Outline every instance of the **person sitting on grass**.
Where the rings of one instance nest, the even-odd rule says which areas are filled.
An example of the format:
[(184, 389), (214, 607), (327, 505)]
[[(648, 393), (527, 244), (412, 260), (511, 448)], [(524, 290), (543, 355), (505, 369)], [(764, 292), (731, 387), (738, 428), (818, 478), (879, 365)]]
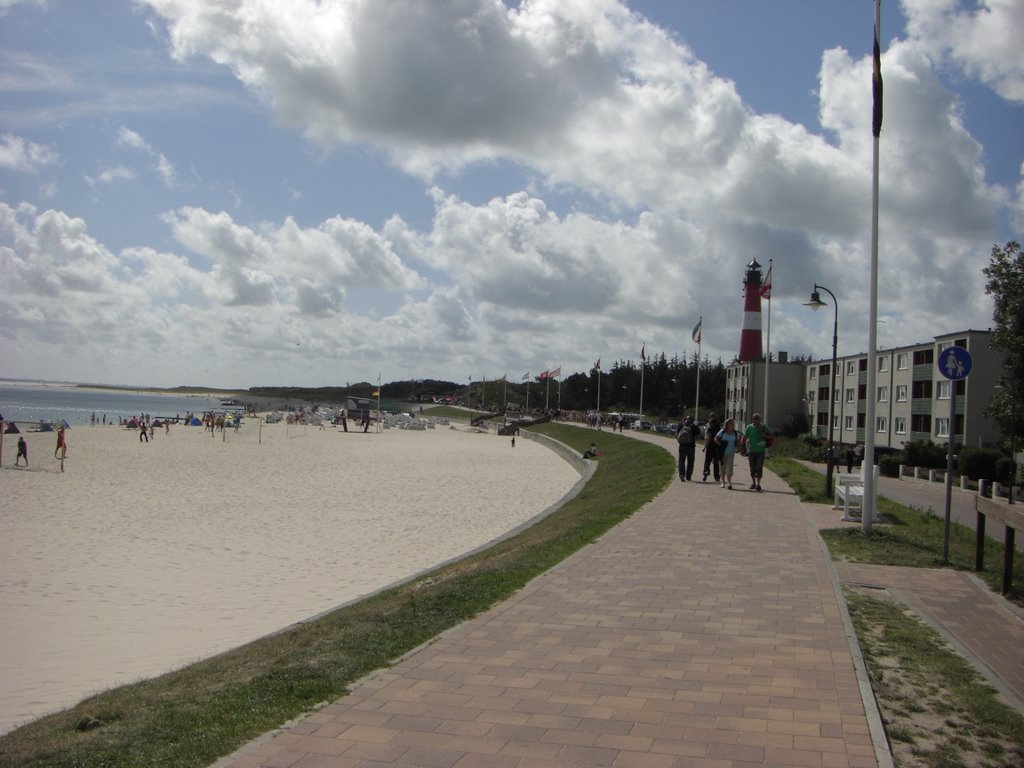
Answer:
[(593, 459), (598, 457), (599, 453), (595, 443), (591, 443), (590, 447), (583, 453), (583, 458), (588, 459)]

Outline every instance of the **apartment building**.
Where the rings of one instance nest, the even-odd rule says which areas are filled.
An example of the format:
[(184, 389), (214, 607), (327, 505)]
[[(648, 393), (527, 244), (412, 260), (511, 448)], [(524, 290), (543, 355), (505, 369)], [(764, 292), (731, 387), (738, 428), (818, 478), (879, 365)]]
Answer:
[[(931, 341), (877, 352), (872, 362), (866, 353), (838, 358), (833, 389), (831, 359), (801, 364), (803, 383), (799, 391), (788, 387), (782, 379), (776, 386), (776, 364), (771, 366), (769, 393), (774, 420), (768, 423), (782, 425), (787, 415), (802, 413), (809, 421), (812, 433), (827, 440), (831, 429), (836, 444), (863, 443), (868, 426), (865, 422), (868, 397), (875, 398), (874, 445), (898, 448), (913, 439), (929, 439), (941, 444), (950, 437), (950, 398), (955, 398), (954, 424), (957, 442), (976, 446), (1000, 440), (992, 421), (983, 414), (1002, 374), (1002, 355), (990, 349), (991, 331), (966, 330), (934, 337)], [(752, 413), (750, 402), (763, 403), (763, 374), (754, 369), (753, 379), (744, 370), (751, 366), (764, 367), (764, 363), (736, 363), (727, 370), (727, 410), (740, 427)], [(974, 362), (968, 378), (953, 383), (944, 377), (937, 366), (942, 351), (951, 346), (966, 348)], [(875, 392), (867, 392), (867, 365), (875, 364)], [(729, 399), (733, 381), (742, 385), (743, 398)]]

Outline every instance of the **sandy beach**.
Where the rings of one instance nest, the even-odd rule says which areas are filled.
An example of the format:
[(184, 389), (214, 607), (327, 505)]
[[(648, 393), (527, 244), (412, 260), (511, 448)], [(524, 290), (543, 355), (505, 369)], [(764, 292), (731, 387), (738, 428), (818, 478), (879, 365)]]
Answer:
[(69, 429), (64, 474), (54, 456), (55, 433), (28, 433), (30, 470), (14, 469), (17, 436), (4, 435), (0, 492), (0, 733), (101, 690), (155, 675), (239, 645), (371, 593), (494, 540), (559, 500), (580, 477), (567, 462), (535, 442), (478, 433), (464, 424), (421, 431), (392, 429), (367, 433), (280, 424), (258, 426), (251, 418), (240, 431), (211, 436), (200, 427), (172, 426), (169, 435), (158, 429), (152, 443), (139, 443), (138, 433), (113, 426)]

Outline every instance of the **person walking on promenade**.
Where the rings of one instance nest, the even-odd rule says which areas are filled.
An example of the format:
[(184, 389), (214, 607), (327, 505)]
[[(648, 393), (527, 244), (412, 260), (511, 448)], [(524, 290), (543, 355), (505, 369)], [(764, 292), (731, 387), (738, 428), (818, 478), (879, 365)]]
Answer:
[(735, 429), (735, 421), (731, 418), (726, 420), (724, 427), (715, 435), (714, 440), (721, 452), (721, 487), (731, 490), (734, 467), (734, 458), (738, 448), (739, 436)]
[(762, 424), (761, 414), (754, 413), (752, 417), (752, 423), (747, 426), (744, 432), (741, 444), (746, 450), (748, 457), (751, 479), (750, 490), (762, 491), (761, 482), (766, 451), (767, 447), (774, 443), (774, 435), (771, 429), (766, 425)]
[(695, 439), (694, 434), (695, 428), (692, 418), (687, 416), (681, 424), (677, 433), (678, 448), (678, 469), (680, 480), (684, 482), (692, 479), (695, 460)]
[(25, 440), (24, 436), (19, 436), (16, 459), (16, 466), (19, 466), (20, 459), (24, 458), (26, 469), (28, 466), (28, 460), (27, 443)]
[(705, 431), (703, 476), (702, 480), (706, 482), (713, 469), (713, 476), (716, 482), (720, 481), (720, 448), (716, 441), (716, 437), (721, 428), (715, 414), (711, 413)]

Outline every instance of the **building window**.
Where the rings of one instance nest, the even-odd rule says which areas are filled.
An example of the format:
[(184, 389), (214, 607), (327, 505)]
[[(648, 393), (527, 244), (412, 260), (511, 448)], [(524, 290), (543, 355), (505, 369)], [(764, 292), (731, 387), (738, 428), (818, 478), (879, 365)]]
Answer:
[(915, 366), (922, 365), (934, 365), (934, 350), (930, 348), (923, 350), (919, 350), (913, 353), (913, 363)]
[(888, 402), (888, 386), (879, 386), (877, 389), (877, 398), (878, 402), (883, 403)]
[(806, 401), (809, 403), (814, 403), (816, 394), (814, 390), (808, 390), (806, 394)]
[(896, 385), (896, 402), (907, 402), (907, 385)]
[(833, 415), (832, 426), (833, 429), (838, 429), (840, 425), (839, 424), (839, 416), (837, 415)]
[(888, 357), (879, 357), (878, 359), (877, 368), (878, 372), (888, 372), (889, 368), (889, 361)]
[(840, 401), (840, 390), (837, 388), (835, 391), (833, 401), (838, 404)]
[(816, 378), (817, 374), (817, 368), (813, 366), (811, 366), (810, 371), (810, 378), (812, 379)]
[(846, 403), (855, 403), (855, 390), (852, 388), (846, 388)]
[(828, 387), (820, 387), (818, 390), (818, 395), (817, 399), (819, 400), (828, 401), (829, 397)]
[(935, 420), (935, 433), (936, 437), (949, 437), (949, 418), (937, 417)]
[(846, 369), (846, 375), (855, 375), (857, 371), (856, 361), (848, 361)]
[(876, 432), (881, 433), (887, 432), (887, 419), (884, 417), (876, 417)]
[(950, 386), (951, 382), (947, 380), (939, 380), (937, 384), (936, 398), (940, 400), (946, 400), (950, 399)]
[(867, 358), (864, 358), (859, 361), (859, 365), (858, 367), (859, 371), (863, 372), (867, 370)]
[(940, 353), (946, 349), (952, 346), (952, 342), (948, 341), (940, 342), (939, 341), (938, 345), (938, 352)]
[(927, 414), (916, 414), (911, 417), (912, 419), (911, 424), (912, 432), (930, 434), (931, 430), (931, 416)]
[(906, 434), (906, 417), (895, 417), (894, 420), (895, 426), (895, 430), (896, 434)]
[(818, 368), (819, 375), (823, 376), (827, 376), (830, 372), (831, 368), (831, 364), (822, 364)]
[(913, 399), (932, 399), (933, 382), (930, 380), (913, 381), (911, 394)]
[(897, 370), (907, 370), (908, 366), (908, 357), (907, 353), (897, 353)]
[(844, 429), (847, 431), (853, 431), (854, 425), (853, 416), (844, 416)]

